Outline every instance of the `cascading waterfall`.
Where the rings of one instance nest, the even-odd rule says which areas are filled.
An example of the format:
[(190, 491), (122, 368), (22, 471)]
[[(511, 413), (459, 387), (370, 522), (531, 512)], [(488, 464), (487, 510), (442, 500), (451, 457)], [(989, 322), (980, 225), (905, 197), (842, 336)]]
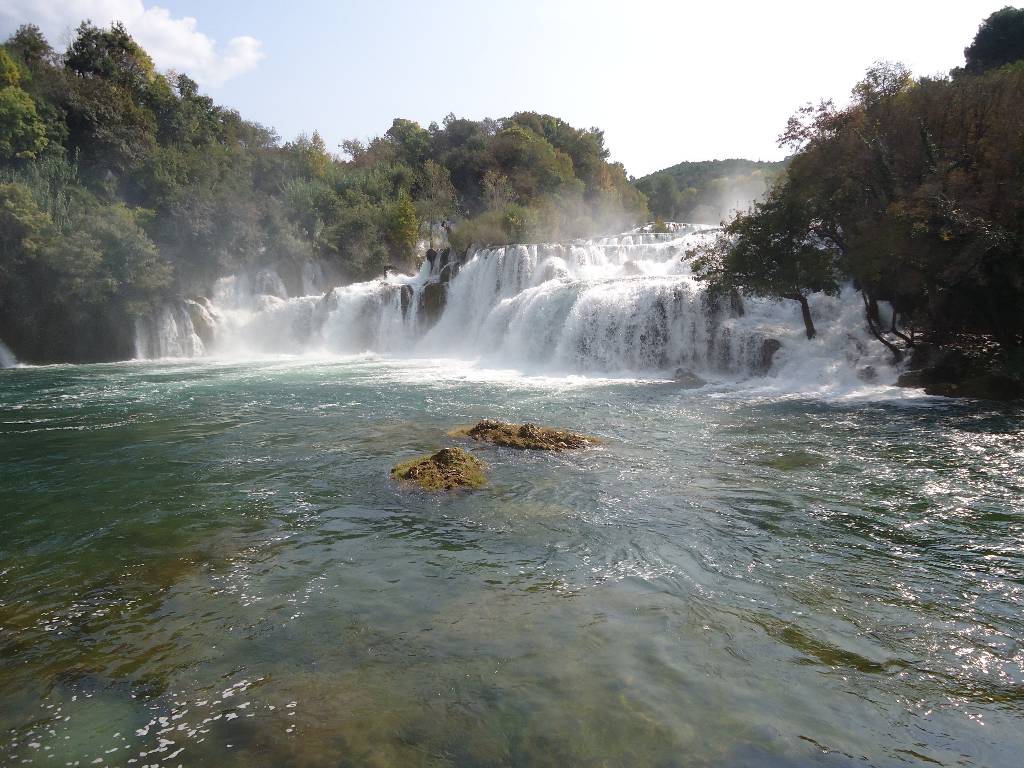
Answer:
[(322, 291), (323, 277), (313, 262), (302, 267), (300, 295), (290, 296), (283, 280), (271, 269), (220, 278), (206, 297), (170, 304), (137, 325), (137, 349), (140, 357), (324, 353), (345, 355), (369, 352), (390, 356), (464, 358), (488, 366), (551, 373), (671, 373), (680, 368), (710, 374), (744, 376), (774, 374), (816, 381), (841, 377), (884, 377), (889, 367), (882, 347), (868, 338), (852, 288), (837, 298), (814, 296), (810, 299), (820, 334), (812, 343), (804, 339), (796, 303), (712, 295), (692, 273), (687, 252), (711, 236), (708, 229), (682, 225), (665, 234), (638, 232), (570, 244), (514, 245), (476, 250), (463, 264), (445, 252), (425, 261), (417, 275), (388, 274), (385, 278)]
[(0, 339), (0, 369), (17, 367), (18, 361), (12, 351)]

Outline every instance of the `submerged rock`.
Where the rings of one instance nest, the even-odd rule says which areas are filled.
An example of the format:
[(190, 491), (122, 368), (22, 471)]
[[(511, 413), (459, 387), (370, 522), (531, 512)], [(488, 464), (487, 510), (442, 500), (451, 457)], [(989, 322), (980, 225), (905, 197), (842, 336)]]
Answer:
[(483, 471), (485, 466), (481, 461), (461, 448), (444, 448), (433, 454), (420, 457), (397, 465), (390, 471), (393, 479), (412, 482), (427, 490), (450, 490), (461, 487), (478, 488), (486, 485), (486, 478)]
[(405, 284), (400, 287), (400, 303), (403, 319), (407, 314), (409, 309), (415, 297), (414, 290), (411, 285)]
[(1009, 400), (1024, 399), (1024, 378), (1010, 360), (993, 359), (982, 354), (970, 355), (958, 349), (943, 349), (930, 344), (920, 344), (915, 349), (910, 361), (910, 370), (900, 375), (897, 384), (902, 387), (922, 388), (927, 395), (998, 400)]
[(772, 338), (765, 338), (762, 342), (757, 359), (755, 362), (753, 373), (759, 376), (767, 375), (771, 368), (776, 353), (781, 349), (782, 345), (779, 340)]
[(857, 378), (866, 383), (875, 383), (878, 378), (878, 373), (874, 366), (866, 365), (857, 370)]
[(1024, 382), (1002, 371), (983, 371), (975, 375), (968, 375), (955, 379), (933, 369), (926, 369), (917, 371), (910, 371), (900, 375), (897, 384), (902, 387), (921, 388), (930, 396), (956, 397), (997, 400), (1009, 400), (1024, 399)]
[(430, 327), (439, 319), (444, 310), (447, 300), (447, 285), (439, 283), (429, 283), (423, 287), (421, 295), (420, 316)]
[(691, 370), (682, 368), (677, 368), (673, 375), (673, 379), (681, 388), (688, 389), (696, 389), (704, 386), (708, 383), (702, 378)]
[(475, 426), (459, 428), (449, 433), (452, 437), (467, 437), (505, 447), (524, 449), (559, 451), (570, 449), (581, 449), (601, 443), (598, 438), (568, 431), (539, 426), (533, 423), (517, 424), (488, 419), (478, 422)]

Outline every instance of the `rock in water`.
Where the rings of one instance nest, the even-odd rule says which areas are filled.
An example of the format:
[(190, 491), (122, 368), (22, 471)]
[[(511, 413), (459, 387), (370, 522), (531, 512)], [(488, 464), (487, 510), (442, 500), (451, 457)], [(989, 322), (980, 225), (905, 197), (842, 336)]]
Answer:
[(486, 485), (486, 478), (483, 471), (485, 466), (480, 460), (461, 448), (444, 448), (433, 454), (413, 459), (395, 466), (390, 472), (394, 479), (412, 482), (429, 491), (450, 490), (462, 487), (477, 488)]
[(423, 287), (421, 295), (421, 303), (420, 308), (421, 316), (430, 327), (437, 322), (445, 308), (447, 296), (447, 285), (439, 283), (429, 283)]
[(448, 434), (454, 437), (467, 437), (505, 447), (524, 449), (559, 451), (570, 449), (579, 449), (599, 444), (601, 441), (597, 438), (568, 431), (539, 426), (533, 423), (517, 424), (488, 419), (478, 422), (475, 426), (458, 428)]
[(757, 361), (753, 367), (752, 374), (762, 376), (767, 375), (772, 365), (776, 353), (782, 346), (781, 342), (773, 338), (765, 338), (762, 342)]
[(688, 389), (694, 389), (702, 387), (708, 382), (690, 370), (682, 368), (677, 368), (673, 376), (673, 380), (680, 385), (681, 388)]

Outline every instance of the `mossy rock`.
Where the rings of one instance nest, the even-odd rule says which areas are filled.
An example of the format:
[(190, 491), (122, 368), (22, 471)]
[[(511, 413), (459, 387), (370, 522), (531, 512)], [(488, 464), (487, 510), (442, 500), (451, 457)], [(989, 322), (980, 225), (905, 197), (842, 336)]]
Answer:
[(412, 482), (429, 491), (450, 490), (463, 487), (478, 488), (486, 485), (485, 464), (462, 448), (444, 448), (433, 454), (413, 459), (395, 466), (391, 471), (391, 476), (397, 480)]
[(531, 423), (517, 424), (488, 419), (478, 422), (475, 426), (458, 428), (448, 434), (453, 437), (468, 437), (478, 441), (482, 441), (509, 448), (557, 451), (586, 448), (601, 443), (598, 438), (568, 431), (539, 426)]

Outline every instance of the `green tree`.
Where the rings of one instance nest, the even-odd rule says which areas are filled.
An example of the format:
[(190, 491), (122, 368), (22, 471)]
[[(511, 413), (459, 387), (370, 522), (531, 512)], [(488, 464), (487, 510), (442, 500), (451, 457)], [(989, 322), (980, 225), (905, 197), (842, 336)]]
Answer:
[(0, 285), (7, 284), (16, 276), (21, 266), (28, 260), (35, 259), (52, 235), (52, 223), (48, 215), (40, 209), (29, 189), (19, 184), (0, 184), (0, 279)]
[(484, 175), (482, 185), (484, 199), (488, 210), (502, 211), (515, 201), (516, 197), (515, 192), (510, 183), (508, 177), (494, 169), (489, 169)]
[(652, 190), (649, 195), (648, 201), (652, 214), (658, 217), (671, 220), (676, 218), (682, 206), (683, 198), (672, 175), (663, 174), (655, 177)]
[(4, 48), (0, 46), (0, 88), (17, 87), (20, 85), (21, 75), (17, 65)]
[(76, 29), (76, 36), (64, 57), (64, 64), (68, 69), (81, 76), (90, 76), (112, 81), (140, 94), (155, 77), (155, 69), (151, 58), (133, 39), (121, 23), (114, 23), (110, 29), (101, 29), (88, 22), (84, 22)]
[(967, 71), (974, 73), (982, 72), (1024, 59), (1024, 9), (1007, 6), (993, 13), (983, 21), (972, 43), (964, 51)]
[(13, 86), (0, 88), (0, 159), (18, 158), (27, 159), (33, 158), (46, 147), (48, 142), (44, 123), (40, 120), (33, 101), (25, 91)]
[(416, 207), (407, 193), (403, 189), (395, 201), (388, 207), (386, 235), (399, 256), (406, 260), (411, 259), (417, 243), (420, 226), (420, 222), (417, 216)]
[(448, 169), (429, 159), (423, 165), (423, 177), (416, 203), (420, 217), (428, 224), (430, 247), (434, 247), (435, 227), (441, 225), (456, 212), (456, 194)]
[(738, 217), (725, 228), (724, 235), (699, 255), (694, 264), (695, 273), (719, 288), (737, 288), (754, 295), (793, 300), (799, 303), (807, 339), (813, 338), (816, 334), (807, 296), (811, 292), (839, 293), (839, 274), (836, 263), (838, 254), (834, 244), (816, 236), (812, 213), (800, 198), (800, 191), (784, 184), (776, 188), (764, 201), (756, 204), (749, 215)]

